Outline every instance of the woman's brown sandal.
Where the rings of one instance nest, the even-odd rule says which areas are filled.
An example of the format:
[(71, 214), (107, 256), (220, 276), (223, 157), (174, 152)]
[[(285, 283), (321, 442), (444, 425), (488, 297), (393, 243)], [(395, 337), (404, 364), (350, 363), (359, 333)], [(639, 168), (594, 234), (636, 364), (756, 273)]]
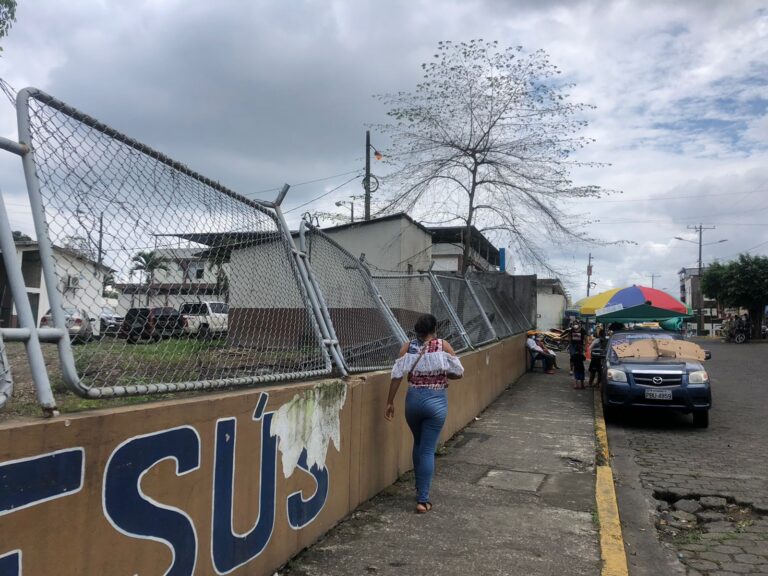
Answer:
[(431, 502), (427, 501), (428, 502), (418, 502), (416, 506), (416, 513), (419, 514), (423, 514), (428, 512), (432, 509), (433, 505)]

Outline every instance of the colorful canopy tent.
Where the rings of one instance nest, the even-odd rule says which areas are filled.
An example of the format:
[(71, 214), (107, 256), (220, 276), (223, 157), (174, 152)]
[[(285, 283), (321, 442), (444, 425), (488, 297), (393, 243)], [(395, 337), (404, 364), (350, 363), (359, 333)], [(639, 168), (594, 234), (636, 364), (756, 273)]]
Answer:
[(575, 304), (582, 316), (595, 316), (598, 321), (630, 322), (659, 321), (690, 316), (692, 312), (686, 305), (663, 291), (647, 287), (634, 285), (629, 287), (612, 289), (581, 300)]

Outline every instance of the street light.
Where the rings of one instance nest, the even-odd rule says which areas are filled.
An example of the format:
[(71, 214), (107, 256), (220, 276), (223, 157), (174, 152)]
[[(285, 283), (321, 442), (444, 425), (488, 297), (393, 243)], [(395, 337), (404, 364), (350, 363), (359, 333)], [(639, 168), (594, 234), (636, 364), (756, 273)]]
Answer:
[(702, 242), (703, 229), (714, 229), (714, 227), (705, 228), (701, 224), (698, 226), (688, 227), (698, 232), (699, 237), (697, 241), (686, 239), (679, 236), (673, 237), (677, 240), (698, 244), (699, 249), (698, 268), (698, 312), (697, 333), (701, 333), (704, 327), (703, 316), (703, 293), (701, 288), (702, 272), (702, 247), (722, 243), (727, 241), (727, 239), (721, 239), (715, 242), (703, 243)]
[(354, 201), (345, 201), (341, 200), (334, 203), (338, 207), (349, 206), (350, 208), (350, 212), (351, 222), (354, 223)]

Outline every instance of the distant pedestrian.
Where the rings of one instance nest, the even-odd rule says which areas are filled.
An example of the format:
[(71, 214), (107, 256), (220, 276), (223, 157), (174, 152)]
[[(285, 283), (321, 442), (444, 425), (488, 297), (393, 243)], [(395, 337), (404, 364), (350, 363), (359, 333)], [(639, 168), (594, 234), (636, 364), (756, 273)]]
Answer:
[(429, 494), (435, 466), (435, 453), (439, 437), (446, 418), (448, 409), (447, 396), (448, 379), (460, 379), (463, 375), (463, 366), (449, 343), (436, 337), (437, 320), (432, 314), (425, 314), (417, 319), (414, 329), (416, 338), (404, 344), (393, 367), (385, 417), (390, 422), (394, 416), (394, 400), (403, 377), (409, 382), (405, 403), (405, 418), (413, 436), (413, 446), (412, 455), (417, 495), (416, 512), (422, 514), (430, 511), (433, 506), (429, 498)]
[(607, 339), (604, 328), (601, 326), (596, 330), (594, 339), (590, 345), (589, 383), (590, 388), (595, 385), (599, 387), (601, 383), (603, 359), (607, 346)]
[(579, 389), (584, 389), (585, 371), (584, 367), (585, 355), (585, 348), (587, 335), (585, 330), (579, 321), (575, 321), (568, 332), (569, 352), (572, 372), (574, 379), (574, 388)]

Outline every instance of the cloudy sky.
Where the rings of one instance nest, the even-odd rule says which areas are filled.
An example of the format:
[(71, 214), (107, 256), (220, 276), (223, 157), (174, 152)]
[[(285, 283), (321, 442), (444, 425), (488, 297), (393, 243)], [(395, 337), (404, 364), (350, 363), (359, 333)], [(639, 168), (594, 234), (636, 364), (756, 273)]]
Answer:
[[(551, 260), (562, 272), (575, 300), (585, 295), (587, 253), (593, 253), (595, 291), (628, 284), (652, 284), (678, 294), (677, 269), (697, 265), (697, 245), (673, 238), (697, 239), (690, 226), (716, 227), (705, 232), (704, 262), (734, 257), (740, 252), (768, 255), (768, 10), (761, 1), (571, 1), (527, 0), (251, 1), (23, 0), (17, 10), (17, 22), (3, 41), (0, 76), (16, 89), (34, 85), (243, 194), (271, 200), (284, 182), (294, 185), (284, 205), (293, 225), (305, 209), (339, 211), (333, 203), (361, 193), (365, 126), (382, 120), (386, 111), (372, 94), (413, 89), (439, 40), (493, 39), (530, 50), (544, 49), (575, 85), (573, 99), (594, 105), (585, 134), (596, 139), (578, 158), (609, 165), (575, 172), (576, 184), (598, 184), (621, 193), (572, 205), (569, 209), (594, 222), (589, 232), (604, 239), (631, 241), (623, 246), (552, 247)], [(0, 184), (15, 228), (29, 229), (20, 164), (16, 157), (0, 152)], [(5, 99), (0, 101), (0, 134), (16, 139), (14, 111)], [(372, 142), (386, 154), (386, 140), (374, 133)]]

